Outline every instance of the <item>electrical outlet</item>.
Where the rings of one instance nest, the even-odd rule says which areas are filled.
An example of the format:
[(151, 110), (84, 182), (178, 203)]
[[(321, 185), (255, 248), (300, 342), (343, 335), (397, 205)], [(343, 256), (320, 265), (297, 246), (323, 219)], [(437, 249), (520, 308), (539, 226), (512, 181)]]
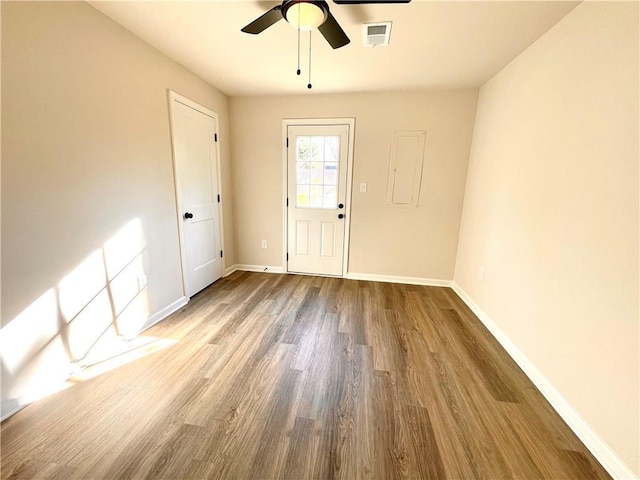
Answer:
[(266, 249), (267, 247), (267, 242), (266, 240), (262, 240), (261, 243), (261, 247), (262, 249)]
[(360, 182), (359, 189), (360, 193), (366, 193), (367, 191), (367, 184), (366, 182), (362, 182), (361, 184)]
[(137, 281), (139, 290), (140, 290), (144, 289), (147, 285), (147, 276), (143, 274), (143, 275), (138, 276)]
[(485, 274), (485, 268), (483, 267), (481, 267), (479, 271), (478, 278), (482, 281), (484, 280)]

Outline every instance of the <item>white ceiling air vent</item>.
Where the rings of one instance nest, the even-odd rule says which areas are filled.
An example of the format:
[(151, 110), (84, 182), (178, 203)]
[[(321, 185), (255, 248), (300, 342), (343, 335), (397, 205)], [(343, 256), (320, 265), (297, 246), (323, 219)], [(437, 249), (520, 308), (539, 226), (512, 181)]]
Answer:
[(363, 42), (365, 47), (387, 46), (389, 42), (392, 22), (381, 22), (377, 23), (369, 23), (363, 25), (363, 36), (364, 40)]

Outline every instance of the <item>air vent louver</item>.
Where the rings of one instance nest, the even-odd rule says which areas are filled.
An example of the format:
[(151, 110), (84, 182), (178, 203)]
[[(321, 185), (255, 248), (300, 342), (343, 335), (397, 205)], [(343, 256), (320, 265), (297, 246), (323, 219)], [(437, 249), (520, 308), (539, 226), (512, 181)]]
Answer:
[(392, 22), (381, 22), (379, 23), (363, 24), (363, 42), (365, 47), (387, 46), (389, 42), (391, 27)]

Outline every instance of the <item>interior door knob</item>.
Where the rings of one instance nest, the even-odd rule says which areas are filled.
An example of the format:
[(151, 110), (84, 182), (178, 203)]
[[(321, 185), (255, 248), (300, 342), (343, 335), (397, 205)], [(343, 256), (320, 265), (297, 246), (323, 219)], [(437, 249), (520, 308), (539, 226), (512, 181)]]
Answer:
[(344, 204), (340, 203), (339, 205), (338, 203), (338, 208), (341, 209), (343, 209), (344, 208)]
[(339, 220), (340, 219), (343, 219), (344, 217), (344, 213), (343, 215), (342, 213), (338, 215)]
[(184, 214), (184, 218), (186, 219), (190, 219), (193, 218), (193, 214), (189, 212), (187, 212)]

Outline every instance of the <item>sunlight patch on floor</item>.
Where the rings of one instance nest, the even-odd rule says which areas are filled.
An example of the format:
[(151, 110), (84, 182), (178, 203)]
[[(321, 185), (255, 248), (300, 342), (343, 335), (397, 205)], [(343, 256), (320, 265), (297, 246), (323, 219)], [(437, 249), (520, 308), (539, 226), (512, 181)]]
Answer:
[(116, 351), (121, 348), (122, 353), (118, 354), (107, 359), (90, 364), (91, 357), (86, 357), (83, 361), (84, 365), (78, 365), (78, 369), (70, 376), (69, 381), (75, 383), (88, 380), (157, 352), (173, 345), (177, 343), (177, 340), (141, 336), (129, 341), (121, 340), (121, 344), (117, 345), (112, 344), (108, 347), (110, 352)]

